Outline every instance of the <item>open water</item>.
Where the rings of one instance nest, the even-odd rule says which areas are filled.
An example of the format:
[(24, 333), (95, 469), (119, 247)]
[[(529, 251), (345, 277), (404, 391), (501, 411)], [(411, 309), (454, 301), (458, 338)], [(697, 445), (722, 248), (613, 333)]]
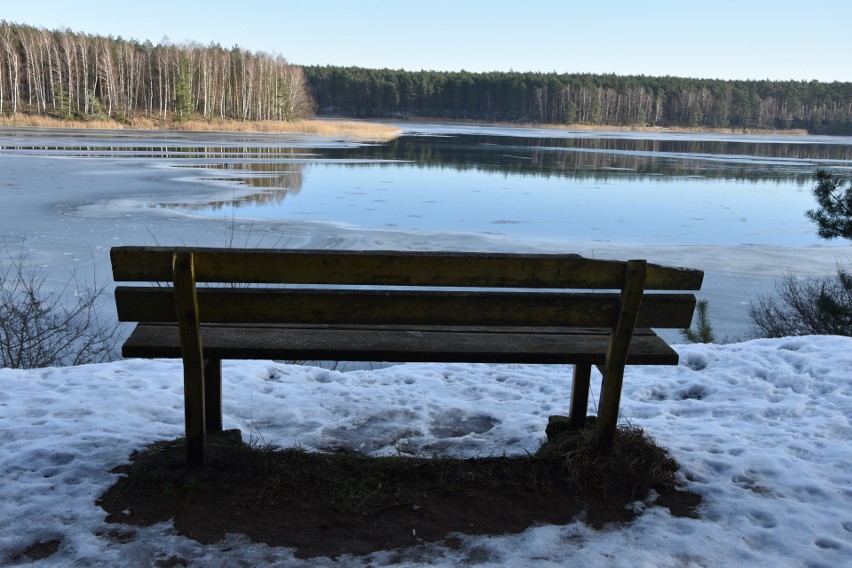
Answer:
[(59, 287), (73, 272), (109, 282), (108, 248), (118, 244), (193, 244), (202, 245), (489, 250), (555, 250), (609, 258), (637, 258), (704, 269), (708, 275), (701, 295), (708, 298), (722, 333), (737, 338), (747, 329), (747, 302), (772, 289), (773, 279), (786, 273), (823, 274), (851, 258), (849, 243), (820, 241), (804, 211), (814, 207), (811, 191), (814, 170), (822, 167), (847, 175), (852, 167), (852, 138), (607, 132), (405, 124), (403, 137), (384, 143), (365, 143), (303, 136), (14, 129), (0, 130), (0, 200), (0, 232), (8, 250), (21, 246)]

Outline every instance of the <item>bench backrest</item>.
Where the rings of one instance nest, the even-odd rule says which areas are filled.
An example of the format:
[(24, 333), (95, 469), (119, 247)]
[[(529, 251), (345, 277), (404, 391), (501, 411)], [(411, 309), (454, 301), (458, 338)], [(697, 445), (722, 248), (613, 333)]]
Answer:
[(637, 324), (639, 327), (689, 328), (696, 301), (693, 294), (670, 292), (700, 289), (704, 272), (649, 264), (643, 262), (588, 259), (574, 254), (521, 254), (521, 253), (407, 252), (407, 251), (337, 251), (337, 250), (217, 249), (196, 247), (117, 247), (110, 251), (115, 282), (145, 282), (145, 286), (118, 286), (115, 295), (119, 320), (136, 322), (176, 322), (175, 294), (172, 289), (176, 256), (189, 259), (191, 281), (202, 284), (197, 289), (198, 312), (203, 323), (409, 324), (408, 325), (614, 327), (619, 315), (629, 262), (642, 262), (644, 271), (644, 291), (664, 291), (660, 293), (643, 294)]

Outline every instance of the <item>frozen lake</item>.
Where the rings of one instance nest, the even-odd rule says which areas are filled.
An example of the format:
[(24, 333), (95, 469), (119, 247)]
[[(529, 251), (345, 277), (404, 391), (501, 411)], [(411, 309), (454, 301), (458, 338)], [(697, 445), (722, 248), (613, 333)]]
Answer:
[(844, 173), (852, 169), (852, 139), (833, 137), (720, 135), (604, 132), (404, 124), (405, 136), (384, 144), (365, 144), (304, 136), (106, 131), (0, 130), (0, 167), (3, 173), (0, 230), (7, 248), (15, 253), (22, 246), (58, 286), (73, 272), (84, 279), (110, 282), (108, 248), (120, 244), (162, 244), (366, 248), (560, 251), (607, 258), (636, 258), (703, 269), (707, 275), (701, 296), (710, 299), (712, 320), (720, 336), (739, 337), (747, 328), (747, 302), (772, 289), (773, 279), (786, 273), (822, 274), (851, 259), (848, 243), (820, 241), (803, 213), (814, 205), (810, 190), (815, 169), (828, 168)]

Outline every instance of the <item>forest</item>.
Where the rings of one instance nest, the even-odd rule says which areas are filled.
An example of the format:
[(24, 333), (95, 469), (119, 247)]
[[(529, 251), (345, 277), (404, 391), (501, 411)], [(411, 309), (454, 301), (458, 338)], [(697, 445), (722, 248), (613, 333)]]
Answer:
[(139, 41), (93, 35), (65, 30), (50, 30), (0, 21), (0, 116), (41, 115), (64, 119), (90, 120), (108, 118), (124, 122), (140, 116), (157, 120), (226, 119), (245, 121), (287, 121), (312, 115), (361, 118), (482, 120), (496, 122), (602, 126), (681, 127), (703, 129), (770, 130), (804, 130), (813, 134), (852, 134), (852, 83), (805, 81), (736, 81), (694, 78), (517, 72), (472, 72), (414, 71), (331, 66), (296, 66), (279, 56), (210, 44)]
[(121, 121), (139, 117), (183, 120), (191, 117), (248, 120), (290, 120), (311, 114), (311, 100), (301, 67), (288, 63), (283, 57), (251, 52), (235, 47), (227, 49), (217, 45), (174, 44), (166, 40), (158, 44), (78, 33), (67, 30), (55, 31), (0, 21), (0, 116), (22, 113), (83, 120), (110, 118)]
[(504, 72), (475, 73), (469, 72), (414, 71), (328, 66), (305, 66), (304, 71), (319, 114), (332, 116), (405, 119), (410, 118), (479, 120), (505, 122), (606, 126), (643, 126), (738, 129), (802, 129), (814, 134), (852, 134), (852, 83), (754, 80), (740, 81), (602, 74), (575, 74)]

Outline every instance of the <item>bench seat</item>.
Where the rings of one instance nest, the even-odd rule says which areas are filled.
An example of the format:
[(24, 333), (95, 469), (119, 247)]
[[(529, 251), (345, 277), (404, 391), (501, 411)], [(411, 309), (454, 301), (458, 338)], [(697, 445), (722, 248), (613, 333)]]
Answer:
[[(209, 359), (257, 359), (343, 361), (517, 363), (603, 365), (612, 330), (596, 328), (477, 326), (380, 326), (279, 324), (230, 325), (202, 324), (201, 334), (205, 357)], [(145, 358), (181, 358), (180, 330), (176, 324), (138, 324), (122, 348), (122, 356)], [(627, 365), (672, 365), (678, 363), (678, 354), (651, 329), (639, 328), (634, 331), (626, 360)]]

